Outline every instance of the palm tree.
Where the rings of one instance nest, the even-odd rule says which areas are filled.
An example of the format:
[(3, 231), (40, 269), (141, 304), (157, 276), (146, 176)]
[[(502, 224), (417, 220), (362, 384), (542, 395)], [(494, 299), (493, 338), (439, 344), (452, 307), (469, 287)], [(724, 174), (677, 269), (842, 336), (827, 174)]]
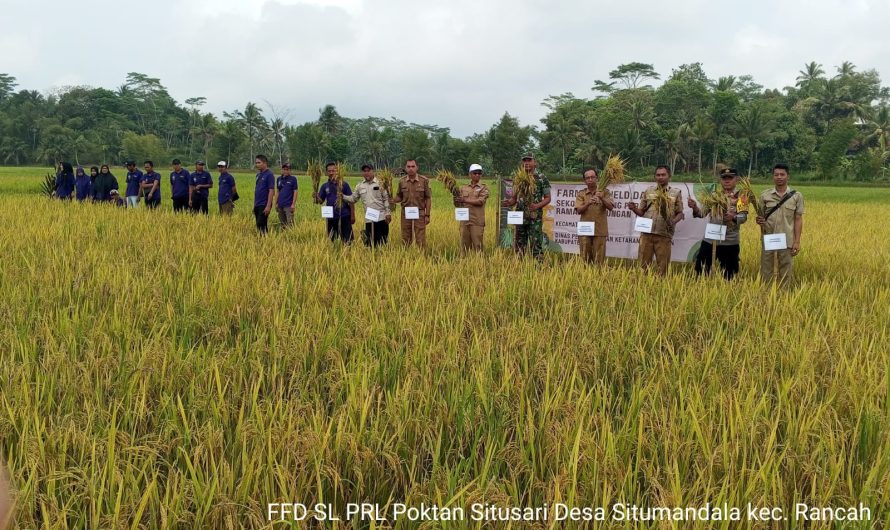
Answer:
[(748, 175), (750, 175), (756, 159), (758, 143), (768, 138), (772, 130), (773, 123), (769, 116), (765, 115), (761, 105), (756, 104), (752, 104), (745, 110), (737, 121), (739, 132), (748, 145), (749, 151), (749, 162)]
[(816, 85), (815, 93), (798, 103), (799, 107), (816, 113), (819, 118), (829, 124), (836, 119), (848, 117), (853, 114), (864, 115), (864, 105), (852, 100), (847, 87), (837, 78), (820, 80)]
[(886, 153), (890, 144), (890, 107), (885, 105), (871, 111), (867, 120), (867, 126), (870, 130), (865, 139), (865, 143), (876, 141), (882, 153)]
[(838, 77), (847, 77), (853, 75), (855, 72), (855, 66), (852, 62), (848, 61), (844, 61), (838, 68), (837, 66)]
[(821, 64), (818, 64), (814, 61), (806, 64), (804, 70), (799, 71), (799, 75), (796, 79), (796, 86), (801, 87), (805, 85), (809, 85), (817, 81), (822, 78), (821, 76), (825, 74)]
[(269, 128), (269, 135), (273, 145), (273, 157), (277, 152), (278, 165), (283, 164), (283, 147), (285, 140), (285, 129), (286, 125), (281, 117), (276, 117), (271, 122)]
[(610, 151), (605, 147), (605, 142), (601, 133), (598, 129), (591, 129), (584, 137), (579, 147), (575, 149), (573, 156), (582, 161), (584, 164), (602, 167)]
[(268, 124), (265, 118), (256, 104), (249, 102), (243, 111), (236, 111), (235, 116), (245, 135), (247, 137), (250, 151), (249, 158), (256, 156), (256, 147), (262, 140), (265, 133), (268, 129)]
[(698, 169), (699, 175), (701, 175), (703, 146), (705, 142), (710, 141), (714, 138), (715, 129), (712, 123), (703, 115), (696, 116), (696, 118), (691, 128), (691, 139), (698, 143)]
[(661, 139), (667, 152), (667, 159), (672, 174), (673, 174), (676, 166), (676, 162), (680, 157), (680, 152), (682, 147), (681, 143), (682, 143), (678, 127), (672, 129), (667, 129), (662, 132)]
[(735, 76), (730, 76), (719, 77), (715, 87), (715, 91), (731, 91), (735, 86), (737, 80)]
[(549, 125), (545, 135), (549, 136), (555, 146), (559, 148), (561, 152), (561, 171), (563, 174), (567, 173), (566, 162), (567, 149), (571, 147), (573, 141), (579, 134), (578, 128), (573, 124), (564, 116), (557, 116)]

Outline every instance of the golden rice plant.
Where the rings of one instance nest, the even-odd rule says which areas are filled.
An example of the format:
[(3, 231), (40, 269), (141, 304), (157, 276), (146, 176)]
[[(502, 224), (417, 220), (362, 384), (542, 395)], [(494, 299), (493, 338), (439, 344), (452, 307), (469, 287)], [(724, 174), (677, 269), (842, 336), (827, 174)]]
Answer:
[(740, 179), (738, 184), (739, 198), (745, 203), (750, 205), (757, 216), (763, 215), (765, 209), (759, 194), (755, 191), (751, 182), (750, 176), (745, 177)]
[(527, 172), (520, 165), (514, 172), (512, 177), (513, 187), (513, 196), (517, 201), (516, 210), (524, 210), (533, 199), (535, 188), (535, 180), (533, 175)]
[(721, 186), (718, 183), (701, 187), (697, 195), (697, 199), (704, 209), (708, 210), (712, 216), (719, 218), (722, 225), (723, 216), (728, 212), (728, 197)]
[(334, 178), (334, 182), (336, 189), (337, 196), (336, 199), (336, 207), (340, 210), (343, 206), (343, 187), (348, 170), (347, 166), (341, 162), (336, 163), (336, 172)]
[(323, 168), (321, 162), (318, 160), (313, 159), (308, 161), (306, 171), (311, 180), (312, 184), (313, 193), (317, 193), (319, 189), (323, 172)]
[(386, 167), (376, 172), (376, 177), (382, 188), (390, 198), (393, 196), (393, 179), (394, 177), (392, 171), (387, 167)]
[(611, 184), (624, 182), (626, 173), (625, 162), (619, 155), (611, 155), (607, 160), (607, 161), (598, 182), (598, 190), (604, 192)]

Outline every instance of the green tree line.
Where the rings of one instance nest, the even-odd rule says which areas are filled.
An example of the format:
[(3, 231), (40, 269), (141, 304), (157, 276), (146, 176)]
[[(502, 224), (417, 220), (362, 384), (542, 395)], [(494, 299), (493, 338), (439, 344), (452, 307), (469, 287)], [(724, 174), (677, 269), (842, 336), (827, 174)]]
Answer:
[(84, 86), (65, 87), (48, 93), (18, 88), (15, 76), (0, 73), (0, 162), (13, 165), (53, 164), (59, 161), (120, 164), (124, 159), (223, 159), (238, 167), (251, 167), (255, 153), (266, 152), (274, 162), (289, 161), (300, 168), (310, 160), (341, 160), (354, 167), (368, 161), (380, 166), (396, 166), (413, 157), (426, 172), (444, 168), (462, 174), (471, 162), (479, 162), (494, 172), (508, 174), (524, 151), (535, 150), (550, 173), (575, 173), (586, 166), (601, 166), (610, 154), (621, 153), (632, 172), (665, 163), (676, 172), (711, 174), (719, 163), (732, 165), (751, 175), (765, 174), (777, 160), (831, 179), (870, 180), (885, 178), (890, 160), (890, 89), (882, 86), (878, 73), (844, 62), (830, 74), (821, 64), (810, 62), (799, 72), (794, 86), (767, 90), (747, 75), (708, 78), (700, 63), (681, 65), (664, 78), (649, 64), (636, 62), (617, 66), (606, 80), (595, 80), (589, 99), (569, 93), (547, 97), (541, 104), (548, 110), (538, 126), (523, 125), (507, 112), (486, 131), (464, 138), (454, 137), (447, 127), (406, 122), (397, 118), (349, 118), (340, 115), (332, 104), (322, 107), (316, 120), (300, 124), (289, 123), (288, 116), (271, 106), (252, 103), (218, 116), (202, 110), (207, 98), (196, 96), (177, 103), (158, 79), (134, 71), (114, 90)]

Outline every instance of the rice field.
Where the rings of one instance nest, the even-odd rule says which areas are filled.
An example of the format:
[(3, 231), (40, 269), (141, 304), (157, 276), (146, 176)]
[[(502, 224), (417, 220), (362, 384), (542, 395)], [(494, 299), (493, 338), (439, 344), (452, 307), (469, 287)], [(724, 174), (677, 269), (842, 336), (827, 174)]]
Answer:
[[(242, 199), (231, 219), (218, 216), (212, 189), (210, 217), (172, 214), (166, 177), (160, 212), (48, 201), (36, 194), (38, 177), (4, 168), (0, 175), (0, 458), (8, 469), (17, 502), (12, 527), (41, 529), (278, 528), (883, 528), (890, 524), (890, 246), (881, 238), (884, 220), (890, 212), (890, 189), (807, 187), (802, 252), (795, 262), (796, 287), (785, 291), (758, 283), (759, 246), (756, 224), (742, 226), (742, 274), (733, 282), (692, 276), (691, 267), (673, 264), (667, 279), (644, 275), (631, 263), (615, 261), (595, 269), (565, 256), (548, 256), (542, 265), (494, 248), (495, 200), (489, 201), (485, 254), (461, 256), (450, 197), (437, 181), (427, 251), (402, 247), (395, 221), (387, 249), (331, 245), (303, 176), (294, 228), (258, 238), (251, 217), (253, 174), (236, 174)], [(615, 520), (613, 506), (698, 507), (740, 507), (742, 521)], [(819, 507), (867, 506), (871, 519), (860, 522), (805, 521), (795, 515), (797, 502)], [(341, 521), (269, 517), (269, 503), (329, 504)], [(549, 509), (547, 520), (471, 520), (473, 505)], [(452, 522), (393, 517), (396, 505), (464, 508), (467, 517)], [(606, 521), (556, 521), (556, 504), (607, 509)], [(348, 503), (378, 503), (382, 520), (345, 518)], [(750, 521), (747, 505), (781, 508), (778, 521)]]

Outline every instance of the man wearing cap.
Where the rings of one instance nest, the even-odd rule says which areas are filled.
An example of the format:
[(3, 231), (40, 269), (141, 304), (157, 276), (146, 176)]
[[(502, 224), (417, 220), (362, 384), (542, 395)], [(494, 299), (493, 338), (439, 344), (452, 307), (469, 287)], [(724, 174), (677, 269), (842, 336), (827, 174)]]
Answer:
[(205, 171), (205, 162), (199, 159), (195, 164), (196, 167), (195, 172), (191, 174), (190, 180), (189, 197), (189, 205), (193, 212), (201, 212), (208, 215), (208, 209), (209, 189), (213, 187), (213, 181), (212, 176), (209, 172)]
[(760, 197), (765, 211), (760, 213), (756, 220), (764, 235), (785, 233), (787, 249), (774, 251), (768, 251), (762, 248), (761, 265), (761, 278), (768, 283), (776, 277), (783, 286), (788, 286), (792, 279), (792, 260), (800, 251), (804, 209), (804, 202), (802, 194), (788, 186), (790, 170), (786, 164), (776, 164), (773, 171), (774, 188), (763, 192)]
[(460, 222), (461, 247), (463, 251), (475, 250), (481, 251), (483, 247), (483, 241), (485, 222), (485, 204), (490, 194), (486, 185), (480, 182), (483, 171), (482, 166), (474, 163), (470, 165), (469, 170), (470, 183), (460, 187), (454, 201), (456, 207), (466, 207), (469, 212), (469, 220)]
[(340, 239), (343, 243), (350, 244), (353, 239), (352, 225), (354, 218), (353, 208), (346, 202), (345, 197), (353, 194), (349, 185), (344, 179), (340, 190), (335, 180), (337, 176), (338, 166), (336, 162), (328, 162), (325, 169), (328, 177), (327, 181), (320, 186), (319, 190), (315, 195), (316, 204), (323, 204), (333, 208), (333, 218), (325, 219), (327, 232), (331, 242)]
[[(388, 194), (384, 191), (375, 176), (374, 169), (370, 164), (363, 164), (361, 168), (363, 181), (357, 184), (351, 195), (344, 195), (343, 200), (355, 204), (359, 199), (363, 202), (366, 212), (366, 218), (362, 237), (366, 245), (375, 247), (386, 243), (388, 239), (389, 227), (391, 216)], [(379, 221), (372, 221), (367, 218), (367, 212), (372, 209), (378, 211)]]
[(661, 165), (656, 168), (655, 175), (656, 185), (648, 187), (642, 196), (639, 206), (633, 201), (627, 203), (628, 209), (638, 216), (653, 219), (653, 225), (651, 233), (641, 233), (639, 248), (639, 259), (644, 270), (649, 269), (654, 256), (657, 266), (656, 273), (662, 277), (667, 273), (672, 251), (672, 240), (676, 224), (684, 217), (681, 191), (669, 186), (671, 175), (668, 166)]
[(291, 166), (289, 162), (282, 165), (282, 174), (278, 177), (276, 182), (277, 196), (277, 213), (283, 229), (293, 225), (295, 202), (296, 204), (298, 183), (296, 176), (291, 174)]
[(234, 197), (237, 192), (236, 183), (234, 177), (228, 172), (226, 161), (218, 161), (217, 168), (220, 174), (219, 177), (218, 200), (220, 215), (227, 216), (232, 216), (234, 209)]
[[(405, 166), (406, 176), (399, 179), (396, 196), (393, 198), (393, 202), (402, 204), (401, 230), (403, 243), (408, 246), (414, 243), (421, 248), (426, 247), (425, 233), (426, 227), (430, 220), (431, 200), (431, 191), (428, 178), (418, 174), (418, 166), (415, 159), (407, 159)], [(418, 219), (406, 219), (405, 208), (414, 207), (418, 209)]]
[(550, 182), (544, 175), (537, 172), (537, 166), (534, 154), (529, 152), (522, 156), (522, 167), (525, 172), (533, 177), (535, 185), (532, 197), (521, 200), (514, 196), (510, 197), (502, 202), (502, 206), (511, 207), (516, 206), (523, 211), (523, 223), (516, 226), (514, 245), (514, 251), (521, 255), (530, 249), (534, 258), (540, 261), (543, 257), (543, 215), (544, 209), (550, 202)]
[(138, 205), (140, 194), (143, 174), (140, 170), (136, 169), (136, 161), (130, 160), (126, 162), (127, 173), (125, 181), (126, 183), (126, 202), (128, 207), (134, 208)]
[(173, 208), (174, 212), (182, 211), (189, 205), (190, 185), (190, 173), (184, 168), (183, 168), (179, 159), (172, 159), (173, 170), (170, 174), (171, 190), (171, 197), (173, 204)]
[(114, 206), (123, 207), (127, 207), (127, 202), (120, 195), (117, 189), (112, 189), (109, 193), (109, 200)]
[(257, 155), (255, 158), (255, 166), (257, 170), (255, 193), (254, 207), (253, 211), (255, 216), (257, 229), (262, 234), (267, 233), (268, 217), (274, 201), (275, 187), (275, 178), (274, 174), (268, 166), (268, 158), (264, 155)]
[(153, 209), (157, 208), (160, 204), (161, 197), (160, 190), (160, 185), (161, 175), (154, 171), (151, 159), (144, 161), (144, 168), (145, 172), (141, 184), (140, 182), (141, 193), (145, 198), (146, 207)]
[(688, 206), (692, 209), (693, 217), (698, 218), (708, 217), (708, 223), (726, 226), (726, 233), (724, 241), (703, 238), (695, 259), (695, 273), (700, 276), (703, 271), (710, 275), (712, 262), (713, 247), (716, 243), (716, 258), (723, 271), (724, 279), (731, 280), (739, 272), (740, 240), (740, 227), (747, 219), (747, 204), (740, 201), (736, 188), (738, 174), (735, 168), (724, 168), (720, 173), (720, 184), (726, 197), (726, 213), (721, 216), (716, 215), (710, 211), (709, 207), (701, 209), (693, 197), (688, 197)]
[(601, 264), (605, 261), (606, 253), (606, 241), (608, 237), (608, 212), (614, 209), (614, 204), (610, 190), (599, 191), (598, 187), (598, 174), (595, 168), (589, 168), (583, 172), (583, 178), (587, 187), (576, 194), (575, 201), (575, 209), (580, 215), (580, 221), (594, 223), (594, 236), (578, 236), (581, 257), (586, 263)]

